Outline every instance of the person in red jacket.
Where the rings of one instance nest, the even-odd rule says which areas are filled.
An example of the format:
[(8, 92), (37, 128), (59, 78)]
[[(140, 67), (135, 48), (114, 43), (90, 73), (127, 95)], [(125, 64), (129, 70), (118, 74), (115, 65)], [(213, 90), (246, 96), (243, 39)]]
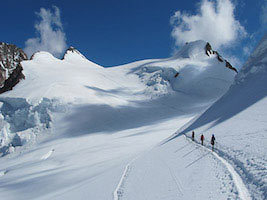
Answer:
[(204, 135), (202, 134), (200, 139), (201, 141), (202, 146), (203, 145), (204, 139)]

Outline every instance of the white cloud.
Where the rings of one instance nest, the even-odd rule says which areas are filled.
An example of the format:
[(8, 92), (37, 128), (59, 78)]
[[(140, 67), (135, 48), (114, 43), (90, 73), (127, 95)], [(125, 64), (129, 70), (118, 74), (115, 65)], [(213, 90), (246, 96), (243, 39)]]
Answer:
[(209, 41), (214, 48), (217, 49), (222, 47), (226, 47), (230, 45), (247, 34), (243, 26), (235, 19), (234, 12), (235, 7), (230, 0), (217, 0), (215, 1), (203, 0), (200, 4), (198, 13), (195, 15), (191, 15), (185, 12), (177, 11), (174, 16), (171, 17), (171, 24), (173, 25), (172, 36), (175, 40), (177, 47), (187, 42), (201, 39), (202, 40)]
[(40, 21), (34, 25), (38, 35), (37, 37), (28, 39), (25, 43), (25, 52), (30, 56), (37, 51), (47, 51), (55, 55), (56, 56), (60, 56), (65, 50), (67, 46), (66, 42), (66, 38), (61, 21), (59, 8), (55, 6), (53, 6), (53, 10), (52, 11), (48, 9), (42, 8), (39, 10), (41, 11), (35, 14), (40, 18)]

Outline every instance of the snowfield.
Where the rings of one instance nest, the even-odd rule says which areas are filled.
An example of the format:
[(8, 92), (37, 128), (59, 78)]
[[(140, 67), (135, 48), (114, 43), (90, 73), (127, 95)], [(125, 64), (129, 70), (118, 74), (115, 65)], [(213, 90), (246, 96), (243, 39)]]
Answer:
[[(123, 188), (123, 199), (267, 199), (267, 153), (267, 100), (267, 34), (262, 40), (238, 75), (236, 76), (235, 81), (226, 94), (215, 103), (199, 117), (195, 118), (169, 138), (157, 146), (147, 154), (129, 166), (128, 175)], [(210, 139), (212, 134), (215, 134), (216, 139), (216, 143), (214, 152), (211, 151)], [(191, 142), (191, 131), (195, 130), (196, 136), (196, 142)], [(204, 146), (200, 146), (200, 135), (205, 134), (205, 138)]]
[[(1, 199), (7, 200), (20, 199), (117, 199), (262, 199), (266, 198), (266, 151), (266, 93), (266, 47), (266, 40), (263, 40), (251, 58), (234, 80), (236, 73), (225, 66), (225, 61), (219, 61), (215, 54), (205, 55), (205, 41), (197, 41), (186, 44), (174, 57), (163, 59), (151, 59), (114, 67), (104, 68), (86, 59), (82, 54), (72, 47), (68, 50), (61, 61), (46, 52), (37, 52), (31, 60), (22, 62), (26, 79), (20, 82), (13, 90), (0, 95), (0, 125), (1, 129), (0, 136), (0, 189)], [(200, 133), (204, 133), (206, 138), (204, 147), (190, 140), (191, 130), (195, 130), (198, 139)], [(208, 138), (215, 133), (216, 141), (216, 148), (214, 152), (209, 151)]]

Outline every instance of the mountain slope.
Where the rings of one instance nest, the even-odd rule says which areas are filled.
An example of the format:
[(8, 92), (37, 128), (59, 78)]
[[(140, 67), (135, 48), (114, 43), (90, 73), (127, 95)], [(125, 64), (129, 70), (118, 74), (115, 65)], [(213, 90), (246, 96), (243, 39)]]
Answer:
[[(266, 147), (267, 141), (266, 132), (267, 134), (267, 98), (267, 36), (266, 34), (235, 79), (234, 83), (225, 95), (217, 101), (201, 115), (192, 120), (182, 128), (173, 136), (166, 140), (144, 156), (138, 159), (131, 164), (128, 176), (125, 178), (123, 187), (121, 187), (124, 199), (267, 199), (267, 167)], [(210, 138), (213, 133), (216, 139), (215, 148), (214, 152), (211, 151)], [(200, 145), (200, 134), (204, 134), (205, 138), (204, 145)], [(195, 143), (191, 139), (191, 132), (195, 130)]]
[(198, 132), (204, 132), (209, 136), (213, 133), (217, 134), (218, 145), (218, 149), (230, 155), (229, 158), (235, 166), (239, 168), (238, 171), (246, 182), (249, 189), (250, 189), (252, 196), (256, 199), (265, 199), (267, 196), (267, 170), (266, 168), (267, 164), (266, 149), (267, 139), (266, 135), (267, 131), (267, 86), (267, 35), (265, 35), (244, 66), (236, 78), (234, 83), (230, 88), (228, 92), (191, 125), (183, 132), (195, 129)]
[(215, 54), (208, 56), (205, 51), (206, 42), (199, 41), (187, 44), (190, 49), (187, 56), (181, 56), (177, 55), (171, 58), (140, 61), (121, 66), (106, 68), (97, 65), (86, 59), (76, 50), (72, 48), (68, 50), (62, 60), (57, 59), (47, 52), (37, 52), (31, 60), (22, 62), (26, 79), (20, 82), (13, 90), (0, 95), (1, 107), (1, 152), (4, 157), (0, 158), (3, 164), (0, 168), (0, 188), (1, 198), (10, 200), (15, 199), (107, 199), (111, 198), (123, 171), (125, 165), (133, 158), (142, 152), (146, 151), (171, 134), (209, 106), (225, 92), (233, 80), (236, 73), (226, 67), (226, 61), (220, 62)]

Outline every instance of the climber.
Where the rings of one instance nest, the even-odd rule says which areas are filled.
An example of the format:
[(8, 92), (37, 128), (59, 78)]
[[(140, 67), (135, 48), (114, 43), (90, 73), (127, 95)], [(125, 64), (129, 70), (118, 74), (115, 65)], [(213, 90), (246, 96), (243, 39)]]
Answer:
[(212, 151), (214, 150), (215, 138), (214, 134), (213, 133), (211, 139)]
[(203, 145), (204, 139), (204, 135), (202, 134), (200, 139), (201, 141), (202, 146)]
[(195, 135), (194, 131), (192, 131), (192, 141), (194, 141), (194, 137)]
[(179, 72), (177, 72), (174, 76), (175, 78), (179, 76)]

